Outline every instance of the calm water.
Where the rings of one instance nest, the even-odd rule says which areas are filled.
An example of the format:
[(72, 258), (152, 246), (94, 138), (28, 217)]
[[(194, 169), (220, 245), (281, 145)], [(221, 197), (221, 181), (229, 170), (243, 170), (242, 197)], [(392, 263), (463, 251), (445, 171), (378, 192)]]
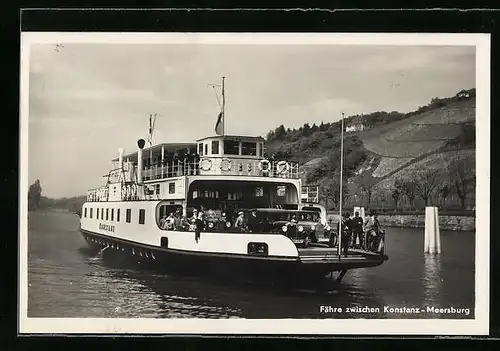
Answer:
[[(387, 228), (386, 238), (389, 261), (378, 267), (349, 271), (338, 288), (330, 291), (299, 290), (257, 285), (250, 282), (224, 283), (198, 278), (186, 278), (154, 274), (133, 268), (113, 267), (88, 250), (86, 243), (78, 231), (78, 216), (67, 213), (43, 212), (29, 214), (28, 279), (28, 317), (104, 317), (187, 318), (191, 317), (212, 318), (474, 318), (474, 232), (442, 232), (441, 242), (443, 254), (434, 256), (423, 255), (423, 230)], [(403, 307), (470, 308), (470, 314), (401, 313), (384, 311), (384, 307)], [(346, 307), (361, 307), (380, 308), (379, 312), (346, 312)], [(323, 313), (319, 310), (321, 305), (344, 309), (341, 312)]]

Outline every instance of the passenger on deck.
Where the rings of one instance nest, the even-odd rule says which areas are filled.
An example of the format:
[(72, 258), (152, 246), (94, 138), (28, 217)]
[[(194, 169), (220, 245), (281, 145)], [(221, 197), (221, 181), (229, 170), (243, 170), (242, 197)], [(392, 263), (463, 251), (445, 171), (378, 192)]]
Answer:
[(374, 247), (378, 244), (378, 239), (381, 233), (380, 222), (379, 224), (377, 213), (371, 212), (366, 222), (364, 230), (366, 239), (366, 249), (373, 251), (377, 248)]
[(227, 230), (226, 221), (227, 223), (226, 213), (224, 212), (222, 212), (220, 217), (217, 223), (217, 229), (219, 232), (223, 232)]
[(234, 225), (234, 227), (242, 231), (243, 231), (244, 225), (244, 213), (243, 211), (239, 211), (236, 219)]
[(258, 231), (258, 227), (259, 225), (257, 217), (256, 212), (257, 211), (253, 210), (250, 215), (248, 219), (248, 224), (247, 224), (249, 232), (254, 232)]
[(189, 231), (195, 231), (196, 229), (197, 220), (198, 216), (198, 211), (197, 209), (193, 209), (193, 213), (191, 217), (190, 217), (188, 221), (189, 225)]
[(363, 219), (359, 216), (359, 212), (357, 211), (356, 211), (354, 216), (351, 220), (352, 238), (351, 248), (352, 247), (357, 247), (356, 240), (357, 242), (357, 238), (359, 238), (359, 242), (361, 247), (364, 247), (363, 238)]
[(197, 228), (201, 231), (205, 230), (206, 224), (206, 217), (204, 212), (204, 208), (202, 205), (200, 211), (198, 211), (197, 224)]
[(349, 215), (348, 213), (344, 213), (340, 222), (339, 223), (338, 228), (338, 232), (341, 237), (341, 240), (342, 250), (345, 256), (347, 256), (348, 252), (349, 244), (350, 243), (351, 231), (349, 220)]
[(175, 218), (173, 213), (170, 213), (166, 220), (165, 224), (165, 228), (163, 229), (172, 230), (174, 229), (174, 226)]
[(163, 216), (160, 220), (159, 225), (161, 229), (166, 229), (167, 215), (165, 214), (167, 213), (163, 214)]
[(182, 216), (181, 219), (181, 223), (180, 230), (183, 231), (189, 231), (189, 221), (187, 217), (186, 216)]
[(182, 214), (180, 209), (177, 209), (174, 215), (174, 229), (177, 231), (182, 230)]

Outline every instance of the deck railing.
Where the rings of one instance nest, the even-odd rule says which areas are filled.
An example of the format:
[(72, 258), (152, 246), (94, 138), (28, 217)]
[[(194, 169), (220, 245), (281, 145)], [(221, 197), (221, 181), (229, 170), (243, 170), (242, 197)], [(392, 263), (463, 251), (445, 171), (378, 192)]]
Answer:
[(182, 162), (180, 161), (167, 163), (160, 166), (154, 166), (148, 167), (143, 170), (143, 178), (145, 181), (150, 180), (155, 180), (180, 176), (191, 175), (216, 175), (239, 176), (270, 177), (274, 177), (295, 179), (299, 179), (299, 163), (291, 162), (276, 161), (267, 163), (260, 163), (260, 161), (240, 162), (225, 162), (217, 165), (209, 159), (202, 159), (202, 162)]

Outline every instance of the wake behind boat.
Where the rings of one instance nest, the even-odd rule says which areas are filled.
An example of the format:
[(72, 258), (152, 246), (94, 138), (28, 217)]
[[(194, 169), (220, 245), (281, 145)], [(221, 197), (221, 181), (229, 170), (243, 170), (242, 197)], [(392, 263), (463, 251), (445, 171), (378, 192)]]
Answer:
[(89, 245), (102, 251), (110, 251), (124, 258), (154, 266), (166, 272), (173, 269), (196, 274), (234, 274), (242, 277), (295, 279), (299, 277), (320, 278), (331, 272), (339, 272), (338, 281), (351, 269), (379, 266), (387, 259), (382, 244), (379, 252), (351, 248), (346, 255), (341, 253), (338, 233), (326, 222), (326, 212), (322, 206), (306, 206), (301, 199), (302, 188), (298, 164), (287, 160), (276, 160), (266, 155), (265, 140), (261, 137), (224, 134), (224, 87), (223, 102), (215, 130), (216, 134), (188, 143), (162, 143), (154, 145), (151, 141), (154, 122), (150, 116), (150, 146), (146, 148), (146, 140), (138, 139), (136, 152), (125, 155), (123, 149), (119, 149), (119, 158), (112, 160), (113, 168), (103, 179), (101, 186), (87, 192), (87, 202), (83, 205), (80, 220), (82, 234)]

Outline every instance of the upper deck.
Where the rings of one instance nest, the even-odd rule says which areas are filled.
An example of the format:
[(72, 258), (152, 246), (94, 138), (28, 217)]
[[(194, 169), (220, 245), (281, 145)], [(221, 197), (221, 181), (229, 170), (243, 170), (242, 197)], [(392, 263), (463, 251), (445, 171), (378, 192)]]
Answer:
[[(196, 143), (160, 144), (124, 156), (125, 165), (127, 169), (132, 169), (137, 173), (138, 156), (142, 154), (142, 177), (143, 181), (155, 180), (190, 175), (207, 175), (265, 177), (271, 177), (299, 179), (299, 163), (282, 160), (266, 159), (264, 141), (263, 137), (233, 136), (215, 136), (197, 140)], [(120, 168), (118, 158), (113, 160), (116, 169)]]
[[(209, 137), (197, 140), (196, 143), (164, 143), (144, 148), (144, 140), (138, 141), (138, 151), (123, 156), (123, 149), (119, 149), (119, 157), (112, 160), (114, 164), (112, 169), (107, 175), (103, 176), (102, 182), (99, 188), (89, 190), (87, 195), (90, 201), (107, 201), (111, 199), (118, 200), (122, 199), (135, 200), (147, 199), (151, 196), (156, 196), (162, 193), (162, 187), (185, 188), (184, 177), (191, 176), (207, 176), (207, 181), (220, 180), (226, 180), (235, 183), (241, 179), (242, 183), (254, 182), (260, 178), (267, 183), (276, 179), (278, 183), (290, 183), (297, 184), (300, 180), (299, 167), (298, 163), (266, 157), (264, 141), (263, 137), (233, 136), (226, 135)], [(179, 196), (186, 198), (187, 194), (177, 194), (177, 189), (173, 194), (169, 188), (166, 197)], [(168, 179), (168, 184), (163, 181)], [(154, 190), (149, 189), (154, 186)]]

